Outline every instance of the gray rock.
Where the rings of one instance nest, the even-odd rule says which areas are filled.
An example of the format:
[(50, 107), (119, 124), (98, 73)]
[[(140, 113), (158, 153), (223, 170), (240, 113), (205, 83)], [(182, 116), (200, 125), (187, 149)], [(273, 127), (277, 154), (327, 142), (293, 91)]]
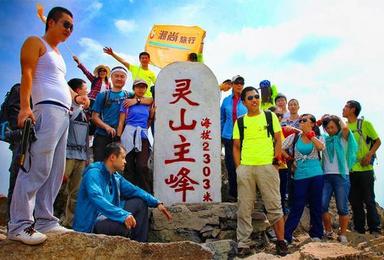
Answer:
[(226, 259), (232, 259), (236, 257), (237, 251), (237, 244), (235, 241), (231, 240), (221, 240), (217, 241), (210, 242), (203, 244), (203, 245), (211, 249), (214, 253), (213, 259), (217, 260)]

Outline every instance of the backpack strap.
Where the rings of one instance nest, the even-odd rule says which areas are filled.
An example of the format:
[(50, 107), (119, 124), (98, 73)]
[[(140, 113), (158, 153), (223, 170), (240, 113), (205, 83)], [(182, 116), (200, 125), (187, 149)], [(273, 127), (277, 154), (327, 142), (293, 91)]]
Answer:
[(242, 150), (242, 146), (244, 138), (244, 116), (242, 116), (237, 119), (237, 123), (239, 131), (240, 139), (240, 151)]
[(273, 140), (274, 142), (274, 133), (272, 117), (272, 112), (268, 110), (264, 111), (267, 123), (267, 134), (269, 138), (270, 136)]
[(104, 91), (104, 99), (103, 110), (108, 104), (109, 106), (110, 94), (111, 90), (108, 90)]
[(100, 116), (101, 120), (105, 120), (103, 118), (103, 113), (105, 108), (111, 104), (109, 104), (110, 98), (110, 94), (111, 90), (107, 90), (103, 92), (102, 92), (104, 96), (104, 100), (103, 105), (100, 112)]
[(357, 128), (356, 130), (359, 135), (358, 145), (361, 146), (363, 142), (363, 138), (364, 139), (362, 130), (364, 117), (362, 117), (357, 119)]
[(300, 135), (296, 133), (293, 135), (295, 135), (292, 143), (292, 157), (294, 161), (295, 155), (295, 146), (297, 142)]

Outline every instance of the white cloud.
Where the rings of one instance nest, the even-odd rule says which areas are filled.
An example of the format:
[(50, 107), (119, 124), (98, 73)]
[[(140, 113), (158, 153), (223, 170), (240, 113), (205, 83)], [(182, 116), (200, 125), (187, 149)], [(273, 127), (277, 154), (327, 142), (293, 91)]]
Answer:
[[(79, 54), (79, 58), (82, 63), (87, 65), (86, 67), (92, 72), (94, 68), (100, 64), (105, 64), (112, 68), (115, 66), (121, 66), (122, 64), (117, 61), (112, 57), (108, 55), (103, 52), (103, 45), (97, 41), (93, 39), (89, 38), (81, 38), (79, 41), (79, 45), (82, 47), (83, 51)], [(117, 54), (129, 62), (133, 64), (136, 59), (135, 56), (124, 53), (113, 51), (117, 53)], [(130, 76), (128, 79), (125, 88), (130, 91), (131, 81)]]
[(94, 2), (89, 6), (89, 10), (98, 11), (103, 7), (103, 4), (100, 2), (96, 1)]
[(136, 22), (133, 20), (128, 20), (118, 19), (120, 20), (115, 20), (115, 25), (118, 30), (123, 33), (128, 33), (132, 32), (136, 30), (137, 26)]
[[(257, 86), (259, 81), (266, 78), (277, 84), (279, 91), (283, 92), (290, 98), (299, 98), (302, 113), (307, 112), (313, 113), (317, 116), (327, 113), (341, 115), (342, 108), (347, 100), (354, 99), (360, 101), (363, 108), (361, 114), (373, 123), (379, 135), (384, 132), (384, 125), (382, 119), (384, 108), (381, 95), (382, 91), (382, 73), (384, 57), (384, 42), (383, 31), (380, 26), (384, 21), (382, 14), (384, 10), (384, 1), (360, 1), (354, 0), (326, 1), (308, 1), (300, 0), (290, 3), (291, 10), (283, 10), (288, 13), (293, 12), (290, 19), (271, 26), (261, 27), (243, 28), (234, 32), (222, 32), (215, 37), (206, 39), (204, 53), (205, 61), (212, 69), (220, 81), (237, 74), (244, 75), (247, 85)], [(300, 63), (286, 58), (301, 42), (309, 37), (338, 39), (338, 43), (335, 47), (317, 56), (311, 63)], [(384, 149), (379, 149), (379, 158), (384, 158)], [(379, 166), (377, 171), (382, 172), (384, 166)], [(383, 201), (384, 192), (380, 192), (381, 201)], [(384, 178), (379, 181), (384, 184)]]

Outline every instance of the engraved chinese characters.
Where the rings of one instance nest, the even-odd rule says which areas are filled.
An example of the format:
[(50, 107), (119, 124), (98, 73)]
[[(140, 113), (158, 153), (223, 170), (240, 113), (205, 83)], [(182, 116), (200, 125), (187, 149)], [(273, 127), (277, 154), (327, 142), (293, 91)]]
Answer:
[(154, 187), (155, 196), (167, 204), (183, 202), (189, 203), (208, 202), (221, 202), (220, 130), (219, 107), (219, 92), (217, 80), (208, 67), (202, 63), (178, 62), (167, 66), (159, 73), (156, 85), (156, 119), (154, 152), (155, 150)]

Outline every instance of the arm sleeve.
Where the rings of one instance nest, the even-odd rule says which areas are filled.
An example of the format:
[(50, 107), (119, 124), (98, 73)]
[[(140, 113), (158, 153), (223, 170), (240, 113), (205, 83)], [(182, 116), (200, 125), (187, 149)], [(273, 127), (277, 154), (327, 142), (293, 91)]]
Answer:
[(120, 175), (120, 189), (122, 197), (125, 198), (137, 197), (142, 199), (147, 203), (149, 207), (156, 207), (160, 202), (159, 200), (147, 192), (129, 182), (122, 177)]
[(87, 70), (85, 66), (84, 66), (80, 63), (78, 66), (79, 69), (82, 70), (82, 71), (91, 83), (97, 78), (95, 77), (94, 76), (94, 75)]
[(98, 174), (96, 174), (91, 170), (86, 173), (83, 177), (84, 186), (91, 202), (97, 209), (101, 214), (109, 219), (122, 223), (124, 223), (125, 220), (131, 213), (119, 207), (114, 205), (104, 198), (103, 193), (101, 187), (101, 182), (99, 177), (98, 179)]

